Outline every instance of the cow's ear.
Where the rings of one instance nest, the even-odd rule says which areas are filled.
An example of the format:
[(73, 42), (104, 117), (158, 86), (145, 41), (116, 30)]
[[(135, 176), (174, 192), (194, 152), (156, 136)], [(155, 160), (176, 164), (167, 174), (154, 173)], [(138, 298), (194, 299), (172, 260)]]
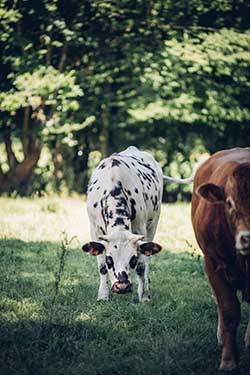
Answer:
[(139, 251), (146, 256), (150, 256), (155, 254), (161, 251), (162, 247), (158, 244), (154, 242), (142, 242), (139, 246)]
[(97, 256), (101, 254), (105, 249), (104, 245), (102, 243), (98, 242), (97, 242), (92, 241), (88, 243), (84, 245), (83, 244), (82, 250), (85, 252), (89, 253), (94, 256)]
[(201, 184), (196, 190), (196, 194), (198, 195), (210, 203), (224, 203), (225, 201), (225, 197), (223, 188), (217, 185), (211, 183), (207, 183), (205, 184)]

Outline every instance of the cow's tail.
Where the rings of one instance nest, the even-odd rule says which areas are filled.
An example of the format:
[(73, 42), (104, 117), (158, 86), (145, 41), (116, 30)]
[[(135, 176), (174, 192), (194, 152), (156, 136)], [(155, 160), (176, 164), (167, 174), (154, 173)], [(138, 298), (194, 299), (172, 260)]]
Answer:
[(179, 178), (176, 178), (168, 176), (163, 175), (163, 180), (167, 182), (183, 184), (189, 184), (193, 183), (194, 180), (194, 176), (187, 178), (183, 179)]

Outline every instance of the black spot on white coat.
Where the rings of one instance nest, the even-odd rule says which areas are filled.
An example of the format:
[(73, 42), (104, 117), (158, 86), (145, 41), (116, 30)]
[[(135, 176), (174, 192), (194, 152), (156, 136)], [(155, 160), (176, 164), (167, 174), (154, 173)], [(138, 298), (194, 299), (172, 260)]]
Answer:
[(132, 222), (136, 217), (136, 208), (135, 210), (136, 203), (134, 199), (132, 198), (130, 199), (131, 207), (131, 216), (130, 218)]
[(106, 266), (107, 265), (103, 264), (101, 265), (99, 270), (102, 275), (108, 274), (107, 273), (108, 271)]
[(115, 221), (112, 226), (113, 227), (120, 225), (124, 226), (125, 224), (124, 219), (120, 217), (117, 217)]
[(116, 159), (113, 159), (112, 162), (111, 167), (120, 167), (118, 166), (122, 163), (118, 160)]
[(144, 275), (145, 269), (145, 268), (144, 264), (140, 263), (139, 263), (136, 268), (136, 272), (138, 276), (142, 277)]

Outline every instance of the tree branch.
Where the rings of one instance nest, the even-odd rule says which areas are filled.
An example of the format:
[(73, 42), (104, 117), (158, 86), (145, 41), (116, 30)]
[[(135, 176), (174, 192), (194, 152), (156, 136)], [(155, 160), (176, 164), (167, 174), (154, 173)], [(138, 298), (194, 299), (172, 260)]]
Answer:
[(3, 177), (4, 179), (4, 175), (1, 164), (0, 165), (0, 181)]
[(66, 40), (63, 45), (61, 53), (61, 57), (58, 65), (58, 69), (61, 73), (64, 69), (64, 68), (67, 56), (68, 44)]
[(9, 132), (4, 135), (4, 140), (7, 156), (8, 163), (10, 170), (10, 171), (14, 169), (18, 164), (16, 157), (12, 148), (12, 144), (10, 136), (10, 134)]
[(50, 42), (48, 46), (47, 52), (46, 55), (46, 63), (47, 67), (49, 65), (51, 65), (52, 48), (52, 43)]
[(29, 138), (28, 149), (27, 147), (28, 153), (29, 155), (33, 154), (40, 153), (41, 149), (41, 142), (39, 142), (38, 138), (33, 134), (31, 134)]
[(26, 157), (28, 152), (28, 132), (29, 124), (30, 112), (30, 108), (29, 106), (24, 108), (23, 129), (22, 127), (22, 142), (24, 157)]
[(6, 179), (6, 175), (4, 174), (0, 163), (0, 194), (1, 192), (1, 188), (4, 184)]

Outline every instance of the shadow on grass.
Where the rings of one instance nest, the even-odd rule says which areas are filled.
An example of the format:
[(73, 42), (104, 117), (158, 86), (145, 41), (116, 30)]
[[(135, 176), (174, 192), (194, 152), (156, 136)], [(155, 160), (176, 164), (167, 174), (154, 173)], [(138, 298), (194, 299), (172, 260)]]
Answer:
[[(0, 241), (0, 254), (1, 258), (0, 275), (1, 300), (0, 305), (0, 375), (25, 374), (48, 375), (52, 374), (121, 375), (145, 375), (214, 374), (219, 360), (219, 351), (216, 346), (216, 310), (204, 276), (202, 259), (186, 253), (176, 254), (165, 250), (157, 257), (152, 258), (151, 275), (152, 303), (144, 305), (138, 303), (136, 292), (128, 296), (115, 296), (111, 302), (96, 302), (98, 283), (98, 276), (95, 259), (82, 254), (81, 250), (71, 247), (67, 249), (57, 291), (55, 285), (60, 267), (62, 249), (60, 243), (40, 242), (25, 242), (14, 239)], [(249, 367), (249, 358), (243, 353), (241, 366), (243, 371)]]

